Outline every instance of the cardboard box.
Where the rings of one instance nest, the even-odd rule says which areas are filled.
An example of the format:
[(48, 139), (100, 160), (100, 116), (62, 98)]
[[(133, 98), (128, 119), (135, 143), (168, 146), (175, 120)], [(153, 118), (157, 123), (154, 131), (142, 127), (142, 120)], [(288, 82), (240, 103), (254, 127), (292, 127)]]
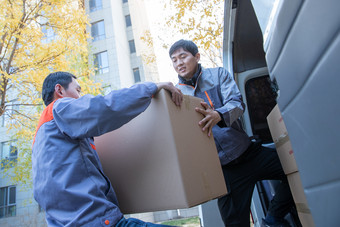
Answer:
[(267, 120), (268, 124), (273, 140), (275, 144), (278, 155), (281, 162), (282, 167), (286, 175), (298, 171), (298, 169), (294, 155), (294, 154), (290, 140), (288, 135), (287, 130), (285, 125), (279, 108), (277, 104), (267, 117)]
[(147, 110), (125, 125), (114, 131), (95, 138), (96, 147), (105, 173), (109, 178), (116, 192), (121, 211), (126, 214), (184, 208), (188, 208), (225, 195), (227, 192), (221, 167), (213, 137), (209, 137), (199, 127), (198, 122), (202, 119), (202, 115), (196, 112), (194, 108), (199, 107), (202, 100), (195, 97), (185, 96), (181, 107), (177, 107), (172, 101), (169, 93), (162, 89), (153, 99)]
[(301, 181), (300, 174), (299, 172), (294, 172), (294, 173), (287, 175), (287, 177), (291, 191), (293, 198), (295, 202), (299, 217), (302, 226), (306, 226), (311, 227), (315, 226), (314, 223), (308, 204)]

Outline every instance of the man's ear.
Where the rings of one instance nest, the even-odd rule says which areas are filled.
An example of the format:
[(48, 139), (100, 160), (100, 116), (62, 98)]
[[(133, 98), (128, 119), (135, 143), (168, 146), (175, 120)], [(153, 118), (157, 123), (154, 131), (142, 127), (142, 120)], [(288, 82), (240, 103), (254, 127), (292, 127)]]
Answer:
[(64, 97), (64, 93), (65, 91), (63, 87), (59, 84), (56, 84), (55, 87), (55, 93), (54, 91), (56, 98), (62, 98)]
[(200, 53), (198, 53), (200, 52), (196, 53), (195, 57), (197, 62), (198, 63), (200, 59)]

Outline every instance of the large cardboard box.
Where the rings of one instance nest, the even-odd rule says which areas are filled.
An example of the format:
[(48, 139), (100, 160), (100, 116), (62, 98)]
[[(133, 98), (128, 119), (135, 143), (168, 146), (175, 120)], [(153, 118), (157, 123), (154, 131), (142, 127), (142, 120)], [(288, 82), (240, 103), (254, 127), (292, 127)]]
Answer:
[(201, 99), (189, 96), (185, 96), (181, 107), (177, 107), (172, 101), (169, 93), (162, 89), (153, 99), (147, 110), (125, 125), (114, 131), (95, 138), (96, 148), (105, 173), (109, 178), (116, 192), (121, 211), (126, 214), (183, 208), (188, 208), (216, 198), (226, 194), (227, 192), (221, 167), (213, 137), (208, 137), (206, 133), (202, 131), (198, 123), (203, 117), (193, 109), (200, 106)]
[(290, 140), (288, 135), (287, 130), (282, 117), (281, 114), (279, 107), (276, 105), (267, 117), (267, 120), (271, 135), (275, 144), (278, 155), (282, 165), (282, 167), (286, 175), (294, 172), (298, 171), (298, 169), (294, 155), (294, 154)]
[(287, 177), (292, 194), (293, 198), (295, 202), (299, 217), (302, 226), (311, 227), (315, 226), (314, 223), (308, 204), (301, 181), (300, 175), (299, 172), (294, 172), (294, 173), (287, 175)]

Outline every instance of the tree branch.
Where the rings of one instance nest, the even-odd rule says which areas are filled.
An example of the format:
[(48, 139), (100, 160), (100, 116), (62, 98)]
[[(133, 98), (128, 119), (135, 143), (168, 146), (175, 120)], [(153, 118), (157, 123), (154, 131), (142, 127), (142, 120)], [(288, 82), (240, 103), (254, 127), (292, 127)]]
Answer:
[(4, 112), (5, 110), (5, 101), (7, 89), (6, 90), (7, 86), (8, 80), (5, 76), (4, 74), (0, 75), (2, 76), (2, 82), (3, 80), (2, 87), (1, 97), (0, 108), (0, 115), (1, 117)]
[[(32, 121), (36, 120), (36, 119), (29, 116), (23, 113), (16, 110), (12, 110), (15, 112), (16, 112), (16, 114), (23, 116), (27, 118)], [(14, 119), (12, 115), (9, 117), (12, 119)], [(19, 120), (18, 122), (20, 122)]]
[(10, 104), (6, 106), (41, 106), (44, 104), (27, 104), (21, 103), (19, 104)]

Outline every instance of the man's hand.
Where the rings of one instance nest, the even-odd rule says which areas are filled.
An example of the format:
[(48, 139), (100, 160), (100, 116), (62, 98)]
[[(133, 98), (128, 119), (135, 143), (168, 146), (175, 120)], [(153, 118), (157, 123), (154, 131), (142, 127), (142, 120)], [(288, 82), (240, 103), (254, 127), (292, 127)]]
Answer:
[(171, 82), (161, 82), (156, 84), (158, 88), (157, 92), (161, 90), (162, 88), (169, 91), (170, 92), (172, 97), (172, 101), (178, 106), (180, 106), (183, 100), (183, 95), (180, 89), (176, 88)]
[(201, 130), (204, 131), (208, 130), (208, 137), (212, 136), (211, 135), (213, 126), (215, 126), (220, 120), (221, 122), (221, 118), (218, 112), (214, 110), (205, 102), (201, 102), (201, 104), (203, 108), (200, 108), (196, 107), (195, 110), (199, 113), (200, 113), (205, 117), (199, 122), (199, 126), (203, 129)]

